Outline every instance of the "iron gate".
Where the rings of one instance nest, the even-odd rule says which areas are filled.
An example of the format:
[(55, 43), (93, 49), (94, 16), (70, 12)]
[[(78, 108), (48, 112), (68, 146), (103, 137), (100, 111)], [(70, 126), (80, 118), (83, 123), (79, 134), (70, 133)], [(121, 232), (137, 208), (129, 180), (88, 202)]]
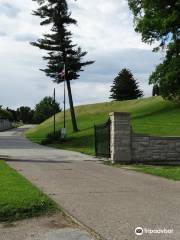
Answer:
[(94, 126), (95, 134), (95, 148), (96, 156), (104, 157), (109, 158), (110, 156), (110, 119), (105, 123), (100, 125), (96, 125)]

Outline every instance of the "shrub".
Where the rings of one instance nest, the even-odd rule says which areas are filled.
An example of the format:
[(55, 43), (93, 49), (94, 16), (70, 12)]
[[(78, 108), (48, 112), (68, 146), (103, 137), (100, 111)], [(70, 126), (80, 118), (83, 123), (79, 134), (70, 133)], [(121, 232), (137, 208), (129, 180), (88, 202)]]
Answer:
[(46, 145), (46, 144), (50, 144), (54, 142), (58, 142), (58, 143), (62, 142), (61, 133), (61, 129), (55, 132), (56, 133), (52, 132), (47, 134), (46, 138), (41, 141), (41, 144)]

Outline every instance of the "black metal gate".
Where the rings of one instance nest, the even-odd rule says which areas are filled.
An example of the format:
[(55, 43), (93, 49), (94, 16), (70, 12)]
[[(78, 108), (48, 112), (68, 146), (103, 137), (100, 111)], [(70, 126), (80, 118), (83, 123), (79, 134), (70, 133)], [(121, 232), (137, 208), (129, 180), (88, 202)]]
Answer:
[(95, 148), (96, 156), (105, 157), (109, 158), (110, 156), (110, 119), (105, 123), (100, 125), (96, 125), (94, 126), (95, 134)]

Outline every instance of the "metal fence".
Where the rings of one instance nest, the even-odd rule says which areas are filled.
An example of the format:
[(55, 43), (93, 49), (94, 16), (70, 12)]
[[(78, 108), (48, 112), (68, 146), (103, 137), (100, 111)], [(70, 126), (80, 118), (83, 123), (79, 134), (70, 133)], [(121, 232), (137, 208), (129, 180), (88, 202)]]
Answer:
[(3, 131), (11, 128), (11, 122), (10, 124), (9, 120), (4, 119), (0, 119), (0, 131)]
[(96, 156), (100, 157), (104, 157), (109, 158), (110, 156), (110, 119), (105, 123), (100, 125), (96, 125), (94, 126), (95, 136), (95, 148)]

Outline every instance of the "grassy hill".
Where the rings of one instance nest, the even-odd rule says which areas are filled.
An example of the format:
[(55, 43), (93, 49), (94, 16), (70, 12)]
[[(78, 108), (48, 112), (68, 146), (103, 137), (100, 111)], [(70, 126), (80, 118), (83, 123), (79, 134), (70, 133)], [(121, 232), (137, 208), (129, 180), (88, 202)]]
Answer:
[[(132, 115), (132, 121), (133, 131), (137, 133), (144, 133), (156, 136), (180, 136), (180, 104), (178, 104), (164, 100), (160, 97), (153, 97), (144, 99), (127, 101), (102, 103), (79, 106), (75, 108), (77, 116), (78, 126), (80, 130), (78, 133), (72, 133), (71, 120), (69, 111), (67, 111), (67, 121), (68, 137), (65, 143), (57, 145), (55, 147), (83, 152), (89, 154), (94, 154), (94, 124), (100, 124), (105, 122), (108, 118), (109, 112), (130, 112)], [(51, 118), (46, 121), (40, 125), (33, 129), (29, 130), (26, 134), (27, 137), (33, 141), (39, 143), (46, 135), (48, 133), (53, 131), (53, 118)], [(57, 129), (63, 127), (63, 113), (56, 114), (57, 125)]]

